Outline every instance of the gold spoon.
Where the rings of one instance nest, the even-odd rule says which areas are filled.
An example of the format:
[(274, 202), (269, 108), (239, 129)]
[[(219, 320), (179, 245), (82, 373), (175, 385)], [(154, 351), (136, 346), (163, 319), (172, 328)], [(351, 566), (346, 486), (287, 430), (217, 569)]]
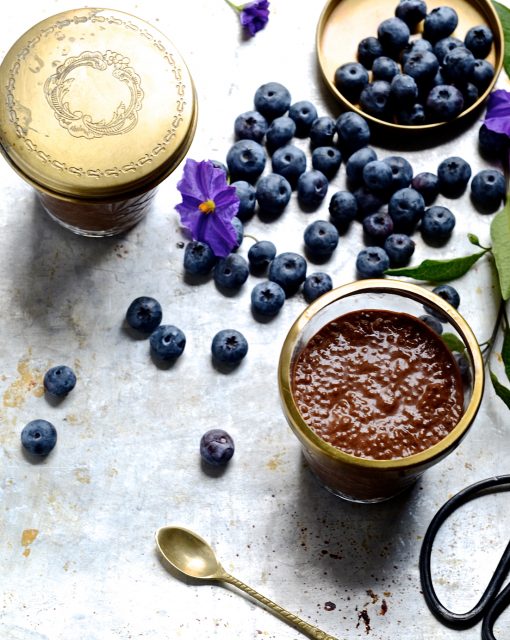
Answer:
[(214, 551), (206, 541), (198, 535), (190, 530), (181, 527), (167, 526), (159, 529), (156, 533), (156, 543), (161, 554), (175, 569), (190, 577), (201, 580), (226, 582), (233, 585), (264, 605), (287, 622), (314, 640), (338, 640), (284, 609), (225, 571), (216, 557)]

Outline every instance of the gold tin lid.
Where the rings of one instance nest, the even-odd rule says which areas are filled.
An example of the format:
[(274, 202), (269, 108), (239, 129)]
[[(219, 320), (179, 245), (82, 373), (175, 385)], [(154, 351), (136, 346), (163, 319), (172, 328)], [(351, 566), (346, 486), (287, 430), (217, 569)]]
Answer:
[(40, 22), (23, 35), (10, 49), (0, 67), (0, 146), (7, 159), (16, 171), (38, 189), (65, 199), (101, 200), (122, 198), (140, 193), (158, 184), (174, 170), (189, 148), (196, 128), (197, 110), (195, 90), (189, 71), (173, 44), (159, 31), (144, 21), (120, 11), (95, 8), (83, 8), (64, 12)]

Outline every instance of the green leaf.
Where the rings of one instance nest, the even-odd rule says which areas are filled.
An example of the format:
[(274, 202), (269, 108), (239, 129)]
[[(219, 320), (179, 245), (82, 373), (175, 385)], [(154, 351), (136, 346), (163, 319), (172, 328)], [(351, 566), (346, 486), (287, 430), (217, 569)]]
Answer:
[(506, 375), (508, 380), (510, 380), (510, 329), (506, 328), (504, 332), (503, 344), (502, 349), (502, 357)]
[(510, 410), (510, 389), (509, 389), (501, 384), (495, 374), (490, 370), (490, 377), (495, 391), (498, 397), (503, 400), (503, 401)]
[(510, 199), (509, 197), (506, 206), (496, 215), (492, 221), (490, 230), (492, 243), (492, 248), (500, 286), (501, 294), (505, 301), (510, 298)]
[(463, 353), (466, 349), (465, 343), (455, 335), (451, 333), (444, 333), (441, 337), (446, 344), (450, 351), (455, 352)]
[(462, 257), (444, 260), (434, 260), (426, 259), (419, 265), (415, 267), (408, 267), (389, 269), (385, 271), (385, 275), (396, 276), (404, 276), (418, 280), (434, 282), (446, 282), (457, 279), (466, 273), (487, 251), (487, 249), (477, 253)]
[(510, 76), (510, 9), (498, 2), (494, 1), (492, 2), (500, 19), (504, 36), (504, 68), (506, 73)]

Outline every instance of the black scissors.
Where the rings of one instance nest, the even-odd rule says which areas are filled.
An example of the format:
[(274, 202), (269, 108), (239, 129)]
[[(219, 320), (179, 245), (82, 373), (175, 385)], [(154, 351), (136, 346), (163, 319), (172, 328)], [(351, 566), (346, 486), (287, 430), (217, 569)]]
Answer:
[(419, 566), (423, 593), (428, 606), (437, 619), (447, 626), (456, 629), (467, 629), (483, 619), (481, 634), (482, 640), (496, 640), (493, 631), (494, 624), (502, 613), (510, 604), (510, 583), (500, 592), (502, 586), (510, 570), (510, 541), (508, 544), (484, 593), (476, 605), (469, 612), (458, 614), (450, 611), (439, 601), (433, 586), (431, 572), (431, 555), (435, 537), (442, 524), (457, 508), (471, 500), (489, 493), (510, 490), (510, 475), (501, 475), (482, 480), (462, 490), (445, 503), (437, 513), (431, 522), (425, 535), (420, 553)]

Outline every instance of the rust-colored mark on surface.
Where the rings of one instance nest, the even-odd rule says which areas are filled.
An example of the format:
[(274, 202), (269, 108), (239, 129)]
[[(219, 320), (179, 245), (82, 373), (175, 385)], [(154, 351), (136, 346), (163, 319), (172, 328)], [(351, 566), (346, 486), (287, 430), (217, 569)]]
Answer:
[(282, 455), (278, 454), (274, 456), (267, 462), (267, 468), (272, 471), (275, 471), (279, 469), (282, 463), (281, 462), (281, 456)]
[(370, 618), (366, 609), (364, 609), (360, 611), (358, 613), (358, 622), (356, 626), (357, 629), (360, 625), (362, 620), (365, 626), (365, 631), (368, 635), (371, 629), (370, 624)]
[(74, 473), (76, 478), (80, 483), (85, 484), (90, 484), (91, 478), (88, 469), (84, 468), (77, 468)]
[(372, 599), (372, 604), (375, 604), (378, 600), (379, 599), (378, 595), (374, 593), (372, 589), (368, 589), (366, 592), (368, 596)]
[(21, 540), (21, 544), (24, 548), (23, 552), (23, 556), (28, 557), (31, 551), (30, 546), (35, 540), (39, 532), (37, 529), (25, 529), (22, 533)]
[(380, 614), (381, 615), (385, 615), (388, 610), (388, 606), (386, 601), (384, 598), (381, 603)]
[(18, 408), (24, 403), (28, 393), (32, 393), (35, 397), (41, 397), (44, 393), (44, 388), (42, 380), (42, 374), (38, 369), (31, 370), (29, 365), (31, 354), (31, 350), (29, 350), (28, 355), (20, 360), (17, 367), (19, 377), (13, 381), (4, 393), (3, 398), (3, 403), (4, 407)]

